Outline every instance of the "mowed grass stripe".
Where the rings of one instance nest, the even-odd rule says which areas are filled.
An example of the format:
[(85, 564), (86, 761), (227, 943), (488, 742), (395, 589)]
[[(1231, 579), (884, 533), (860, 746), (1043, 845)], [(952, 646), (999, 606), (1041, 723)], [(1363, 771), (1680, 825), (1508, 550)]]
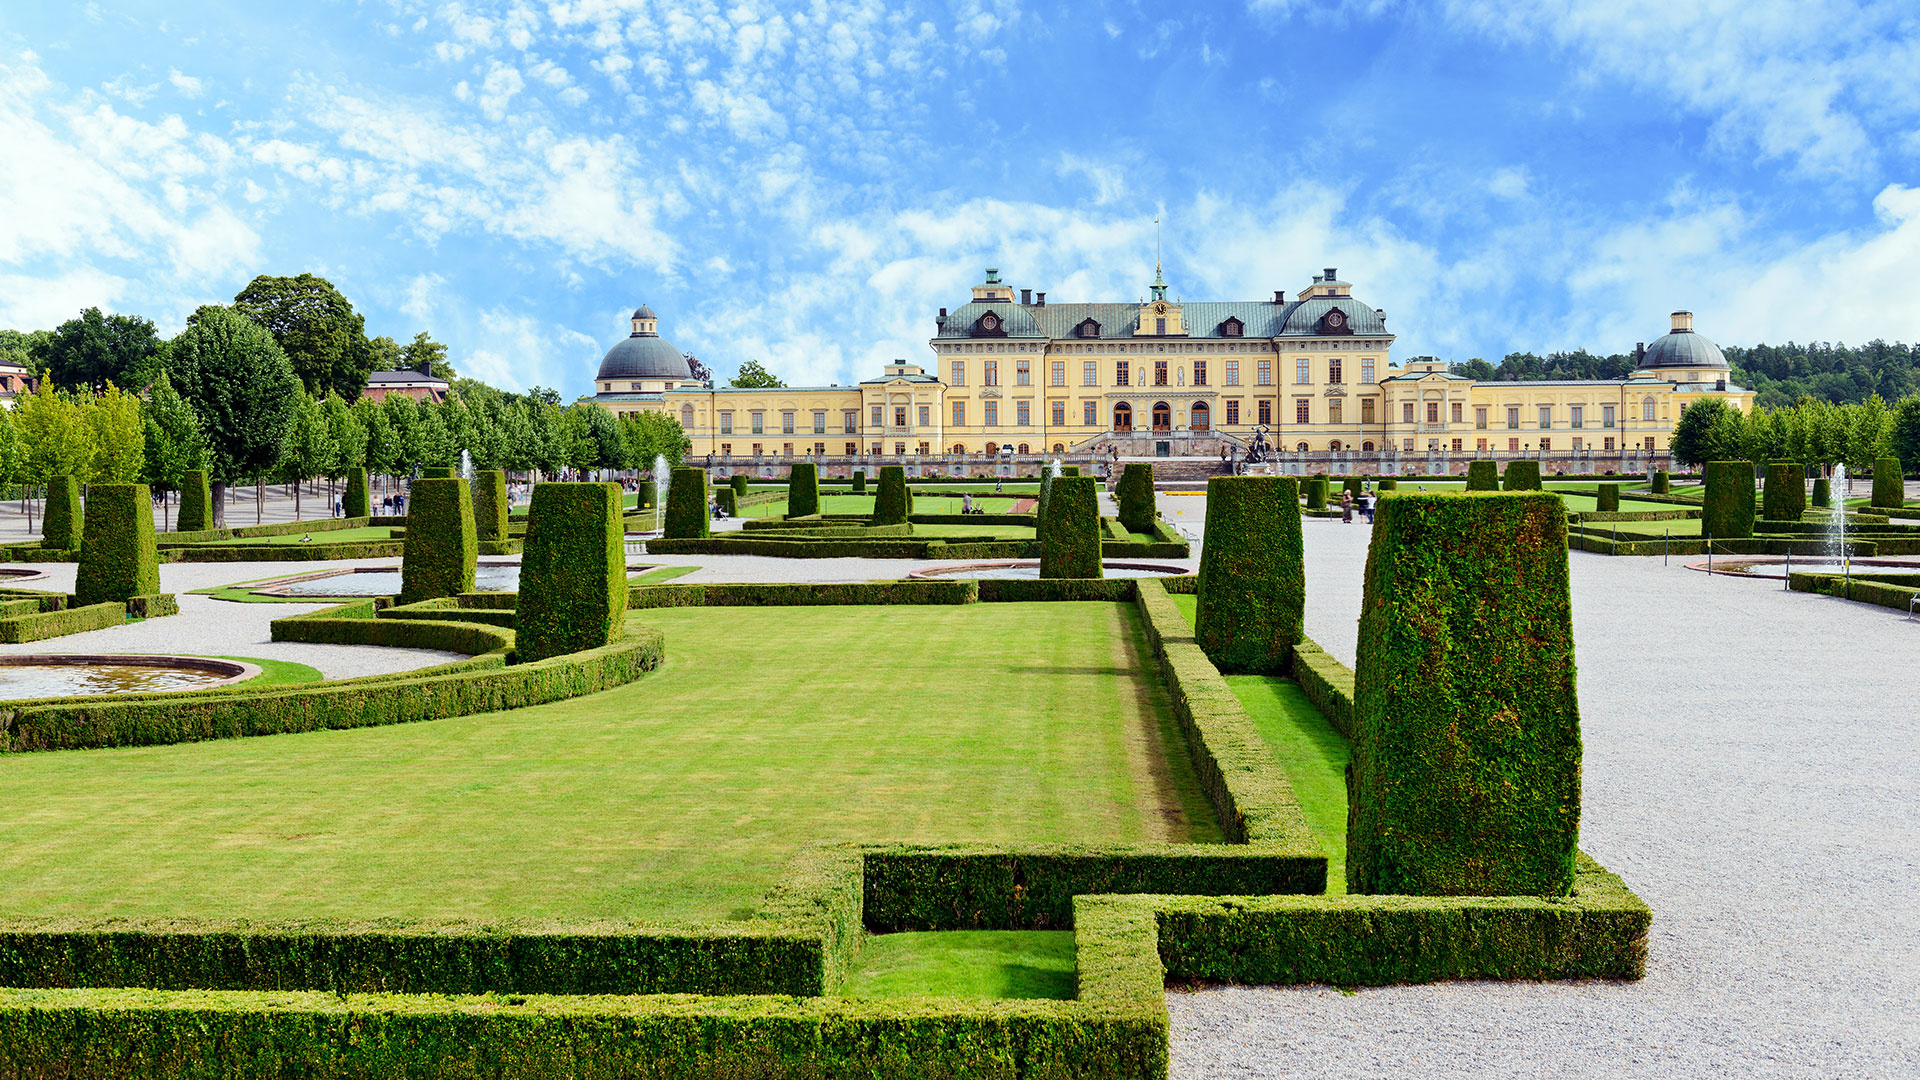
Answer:
[[(121, 750), (0, 757), (0, 908), (17, 917), (147, 917), (582, 921), (606, 919), (682, 926), (749, 917), (795, 851), (826, 841), (1143, 842), (1166, 834), (1168, 803), (1184, 808), (1189, 838), (1216, 838), (1155, 677), (1115, 659), (1145, 655), (1138, 617), (1127, 604), (1053, 603), (954, 607), (685, 609), (635, 613), (666, 632), (669, 658), (661, 670), (625, 688), (550, 706), (421, 724)], [(1142, 793), (1137, 716), (1142, 701), (1159, 725), (1166, 791)]]

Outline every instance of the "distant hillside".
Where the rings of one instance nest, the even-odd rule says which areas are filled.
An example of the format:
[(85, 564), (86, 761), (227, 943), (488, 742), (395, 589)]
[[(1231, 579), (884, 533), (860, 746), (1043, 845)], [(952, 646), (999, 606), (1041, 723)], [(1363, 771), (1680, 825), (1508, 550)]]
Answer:
[[(1804, 396), (1833, 403), (1859, 403), (1876, 393), (1890, 403), (1920, 392), (1920, 346), (1876, 340), (1860, 347), (1822, 343), (1722, 347), (1738, 384), (1758, 391), (1757, 404), (1770, 408), (1787, 406)], [(1635, 367), (1634, 357), (1627, 353), (1600, 356), (1582, 350), (1551, 353), (1543, 357), (1530, 353), (1509, 353), (1497, 367), (1479, 358), (1453, 365), (1457, 372), (1482, 381), (1625, 378)]]

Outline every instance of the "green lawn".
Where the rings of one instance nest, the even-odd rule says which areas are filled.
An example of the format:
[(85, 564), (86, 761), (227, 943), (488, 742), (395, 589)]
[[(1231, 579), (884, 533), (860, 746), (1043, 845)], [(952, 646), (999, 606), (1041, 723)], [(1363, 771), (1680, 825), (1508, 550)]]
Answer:
[(1072, 999), (1077, 992), (1075, 948), (1072, 931), (956, 931), (950, 932), (885, 934), (868, 937), (855, 967), (841, 987), (839, 996), (851, 998), (908, 998), (932, 996), (970, 998), (1035, 998)]
[[(232, 545), (299, 544), (307, 537), (311, 537), (311, 543), (320, 544), (343, 543), (392, 539), (392, 529), (387, 526), (368, 526), (356, 528), (306, 532), (269, 536), (209, 541), (210, 544)], [(157, 539), (164, 540), (166, 534), (158, 534)]]
[[(822, 514), (872, 514), (874, 507), (874, 496), (870, 494), (856, 495), (823, 495), (820, 500)], [(963, 506), (960, 496), (932, 496), (922, 493), (915, 496), (914, 512), (922, 514), (960, 514)], [(1015, 497), (982, 496), (974, 498), (975, 507), (987, 514), (1000, 514), (1011, 513), (1016, 501)], [(741, 517), (764, 517), (785, 515), (787, 507), (786, 499), (741, 508)]]
[(294, 662), (252, 657), (221, 656), (214, 658), (253, 663), (261, 668), (261, 674), (246, 682), (248, 689), (257, 689), (271, 686), (296, 684), (322, 681), (324, 677), (320, 671), (310, 666)]
[(1017, 540), (1032, 540), (1036, 538), (1036, 531), (1032, 526), (1011, 525), (932, 524), (913, 524), (912, 536), (933, 538), (959, 536), (981, 536)]
[(682, 926), (748, 918), (791, 856), (808, 844), (848, 840), (1093, 842), (1216, 841), (1220, 835), (1194, 779), (1132, 606), (1095, 602), (914, 607), (696, 608), (636, 611), (630, 618), (665, 630), (668, 658), (660, 670), (624, 688), (554, 705), (425, 723), (132, 749), (10, 755), (0, 762), (0, 908), (17, 917), (183, 916), (271, 921), (382, 917), (431, 920), (643, 921)]

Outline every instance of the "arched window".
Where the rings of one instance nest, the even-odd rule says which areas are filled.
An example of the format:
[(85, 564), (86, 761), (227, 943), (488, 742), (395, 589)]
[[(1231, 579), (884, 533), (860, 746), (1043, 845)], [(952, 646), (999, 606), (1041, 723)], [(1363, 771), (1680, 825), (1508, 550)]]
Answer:
[(1190, 408), (1190, 424), (1192, 429), (1197, 431), (1208, 430), (1210, 426), (1210, 410), (1204, 402), (1197, 402)]
[(1333, 452), (1338, 452), (1342, 450), (1342, 442), (1338, 440), (1331, 441), (1329, 449)]
[(1152, 408), (1152, 430), (1163, 431), (1171, 429), (1171, 408), (1166, 402), (1156, 402)]
[(1303, 453), (1307, 452), (1309, 448), (1307, 442), (1300, 442), (1297, 446), (1297, 451)]
[(692, 431), (694, 423), (694, 409), (692, 405), (688, 404), (683, 406), (681, 410), (681, 424), (684, 430)]
[(1064, 445), (1060, 443), (1053, 444), (1052, 451), (1055, 453), (1060, 453), (1064, 452)]
[(1644, 421), (1656, 421), (1656, 403), (1654, 398), (1650, 397), (1645, 397), (1642, 403)]
[(1029, 445), (1025, 443), (1020, 443), (1017, 448), (1017, 453), (1025, 455), (1030, 453)]
[(1130, 404), (1124, 401), (1116, 404), (1113, 411), (1113, 429), (1117, 432), (1128, 432), (1132, 430), (1132, 414)]
[(955, 444), (952, 448), (951, 453), (958, 455), (962, 455), (966, 453), (964, 444)]
[(1374, 442), (1367, 441), (1362, 443), (1362, 451), (1370, 453), (1375, 451), (1375, 447)]
[(990, 455), (998, 453), (999, 448), (997, 444), (989, 441), (985, 446), (985, 452)]

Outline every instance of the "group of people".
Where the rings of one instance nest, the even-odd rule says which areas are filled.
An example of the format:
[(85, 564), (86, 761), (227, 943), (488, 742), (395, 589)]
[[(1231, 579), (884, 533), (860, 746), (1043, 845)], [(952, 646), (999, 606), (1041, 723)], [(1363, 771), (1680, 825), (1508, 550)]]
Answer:
[(1374, 511), (1376, 498), (1371, 491), (1363, 487), (1357, 499), (1351, 491), (1343, 490), (1340, 501), (1343, 523), (1352, 523), (1356, 509), (1364, 516), (1367, 523), (1372, 525), (1374, 518)]

